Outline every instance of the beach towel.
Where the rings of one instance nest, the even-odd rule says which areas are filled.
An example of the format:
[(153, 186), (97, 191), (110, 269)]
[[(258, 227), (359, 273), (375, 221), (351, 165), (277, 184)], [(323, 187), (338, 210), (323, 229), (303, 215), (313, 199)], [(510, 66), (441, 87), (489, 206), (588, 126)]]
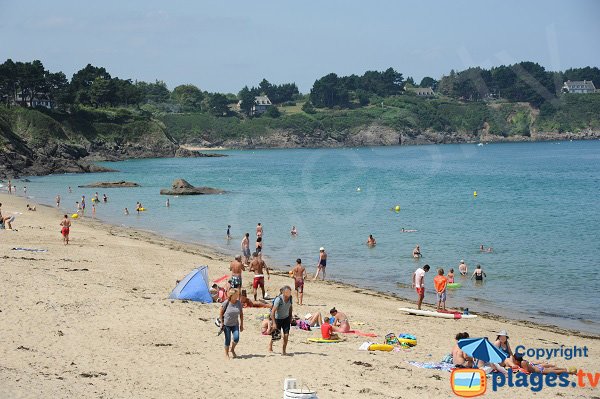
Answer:
[(357, 349), (359, 350), (368, 351), (369, 347), (374, 344), (376, 344), (373, 342), (363, 342), (363, 344)]
[(445, 363), (425, 362), (407, 361), (407, 363), (419, 368), (438, 370), (441, 370), (451, 372), (454, 368), (455, 367), (451, 364)]
[(352, 334), (365, 337), (376, 337), (378, 336), (374, 333), (364, 332), (357, 330), (350, 330), (347, 332), (343, 332), (343, 334)]
[(230, 276), (229, 275), (225, 275), (221, 277), (215, 280), (214, 279), (214, 283), (216, 283), (217, 284), (226, 279)]
[(42, 249), (24, 248), (12, 248), (12, 250), (19, 251), (39, 252), (48, 252), (48, 250), (46, 249)]

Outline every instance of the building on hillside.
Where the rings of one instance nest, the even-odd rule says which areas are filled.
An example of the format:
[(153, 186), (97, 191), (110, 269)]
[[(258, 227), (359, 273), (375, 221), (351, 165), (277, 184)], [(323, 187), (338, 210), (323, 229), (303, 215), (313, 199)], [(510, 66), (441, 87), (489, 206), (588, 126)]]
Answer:
[(431, 87), (423, 88), (417, 87), (410, 89), (410, 90), (420, 97), (434, 97), (435, 93)]
[(42, 93), (38, 93), (31, 98), (28, 96), (23, 96), (22, 93), (17, 94), (15, 103), (19, 105), (34, 108), (39, 107), (43, 107), (49, 109), (53, 108), (52, 102), (47, 95)]
[(254, 115), (258, 115), (262, 114), (267, 111), (268, 107), (272, 106), (272, 104), (269, 98), (265, 95), (266, 96), (259, 96), (255, 97), (254, 106), (252, 107), (251, 114)]
[(584, 81), (571, 81), (569, 80), (563, 83), (562, 92), (566, 93), (587, 94), (596, 92), (596, 89), (592, 81), (582, 80)]

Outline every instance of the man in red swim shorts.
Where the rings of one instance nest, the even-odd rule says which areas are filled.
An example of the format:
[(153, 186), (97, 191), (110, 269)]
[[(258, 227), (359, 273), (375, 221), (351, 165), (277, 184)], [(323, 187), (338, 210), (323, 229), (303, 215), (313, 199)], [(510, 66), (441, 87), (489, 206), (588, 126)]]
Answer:
[(270, 280), (270, 274), (265, 262), (262, 259), (262, 254), (255, 252), (253, 255), (253, 259), (250, 264), (250, 268), (249, 270), (255, 272), (253, 283), (253, 290), (254, 300), (257, 300), (257, 290), (259, 286), (261, 288), (262, 294), (263, 299), (265, 299), (264, 276), (264, 270), (266, 270), (267, 275)]
[(290, 271), (291, 275), (294, 279), (294, 284), (296, 292), (297, 299), (297, 303), (302, 306), (303, 298), (304, 279), (307, 278), (307, 274), (306, 270), (302, 264), (300, 258), (297, 258), (295, 267)]
[(63, 237), (64, 245), (68, 245), (69, 241), (69, 236), (71, 224), (71, 222), (68, 218), (68, 215), (65, 214), (63, 219), (60, 224), (61, 227), (62, 225), (61, 233)]
[(424, 296), (425, 292), (424, 281), (425, 273), (430, 270), (430, 266), (427, 264), (422, 268), (418, 268), (414, 273), (412, 279), (412, 284), (413, 288), (415, 288), (418, 295), (418, 308), (420, 311)]

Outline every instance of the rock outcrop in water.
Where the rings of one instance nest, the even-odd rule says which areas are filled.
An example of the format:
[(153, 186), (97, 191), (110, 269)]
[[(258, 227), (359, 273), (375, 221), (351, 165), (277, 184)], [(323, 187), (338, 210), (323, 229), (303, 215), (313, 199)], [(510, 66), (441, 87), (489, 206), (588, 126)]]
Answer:
[(77, 187), (82, 188), (120, 188), (137, 187), (141, 186), (137, 183), (133, 182), (122, 181), (119, 181), (115, 182), (97, 182), (85, 185), (80, 185)]
[(161, 189), (160, 192), (161, 195), (199, 195), (218, 194), (222, 194), (226, 192), (219, 189), (208, 187), (195, 187), (183, 179), (177, 179), (173, 181), (171, 189)]

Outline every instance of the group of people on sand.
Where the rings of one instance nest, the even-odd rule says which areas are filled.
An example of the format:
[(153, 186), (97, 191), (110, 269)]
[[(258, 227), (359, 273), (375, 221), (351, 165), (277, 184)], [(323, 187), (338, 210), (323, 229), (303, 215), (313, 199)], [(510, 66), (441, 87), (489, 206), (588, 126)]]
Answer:
[(500, 363), (487, 363), (467, 355), (459, 346), (459, 341), (470, 337), (467, 332), (460, 332), (455, 337), (456, 342), (451, 352), (453, 368), (481, 368), (499, 372), (506, 374), (508, 373), (507, 369), (529, 373), (554, 374), (560, 374), (564, 373), (575, 374), (578, 370), (574, 367), (570, 369), (562, 368), (552, 364), (546, 363), (534, 363), (525, 359), (522, 354), (513, 352), (509, 342), (509, 336), (507, 330), (501, 330), (497, 335), (493, 345), (507, 357)]
[[(293, 314), (293, 300), (291, 287), (286, 285), (280, 289), (279, 295), (272, 300), (271, 304), (263, 304), (259, 307), (271, 308), (268, 317), (261, 322), (261, 334), (270, 336), (268, 347), (268, 352), (273, 352), (274, 342), (282, 339), (282, 355), (287, 355), (287, 346), (291, 327), (295, 326), (302, 329), (309, 329), (313, 327), (320, 327), (323, 339), (338, 339), (336, 332), (343, 333), (350, 331), (350, 325), (347, 317), (343, 312), (339, 312), (335, 307), (330, 310), (331, 318), (323, 318), (320, 313), (307, 314), (303, 320)], [(229, 288), (226, 299), (221, 303), (219, 315), (219, 325), (224, 336), (224, 350), (226, 358), (237, 357), (235, 349), (240, 340), (240, 334), (244, 329), (244, 309), (247, 303), (252, 301), (248, 299), (245, 291), (238, 288)]]

